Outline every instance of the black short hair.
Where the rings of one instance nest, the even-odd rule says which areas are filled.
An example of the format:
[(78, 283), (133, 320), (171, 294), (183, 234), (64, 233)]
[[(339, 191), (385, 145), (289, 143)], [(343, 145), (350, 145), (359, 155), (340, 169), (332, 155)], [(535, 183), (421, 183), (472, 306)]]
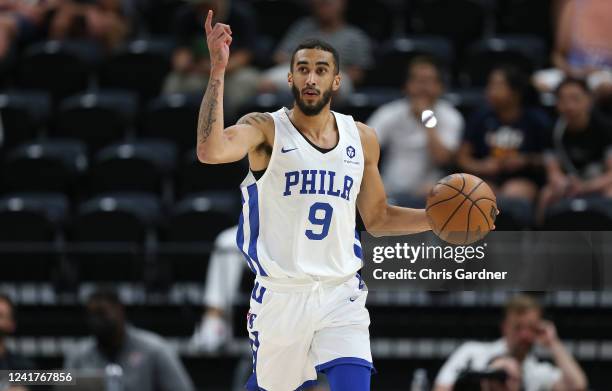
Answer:
[(572, 77), (566, 77), (566, 78), (561, 81), (561, 82), (557, 87), (555, 91), (555, 95), (558, 96), (562, 89), (567, 86), (571, 85), (575, 85), (577, 86), (584, 91), (587, 95), (591, 94), (590, 88), (589, 88), (587, 83), (586, 80), (580, 78)]
[(308, 39), (301, 42), (294, 50), (291, 57), (290, 70), (292, 73), (293, 69), (293, 65), (295, 58), (296, 53), (300, 50), (305, 49), (317, 49), (332, 53), (334, 59), (335, 65), (334, 71), (337, 75), (340, 69), (340, 60), (338, 51), (334, 47), (328, 43), (324, 41), (317, 39)]
[(87, 301), (88, 305), (94, 301), (101, 301), (106, 302), (118, 307), (124, 307), (120, 299), (118, 294), (115, 289), (106, 287), (96, 289), (88, 298)]
[(438, 75), (438, 79), (443, 83), (443, 78), (444, 72), (441, 65), (437, 58), (431, 55), (427, 54), (420, 54), (413, 57), (408, 63), (406, 68), (405, 81), (410, 81), (412, 74), (414, 68), (420, 65), (427, 65), (433, 67)]
[(511, 64), (503, 64), (495, 67), (491, 70), (491, 74), (495, 72), (501, 72), (504, 76), (507, 83), (512, 90), (517, 93), (522, 97), (524, 97), (529, 87), (529, 79), (526, 73), (522, 71), (519, 67)]

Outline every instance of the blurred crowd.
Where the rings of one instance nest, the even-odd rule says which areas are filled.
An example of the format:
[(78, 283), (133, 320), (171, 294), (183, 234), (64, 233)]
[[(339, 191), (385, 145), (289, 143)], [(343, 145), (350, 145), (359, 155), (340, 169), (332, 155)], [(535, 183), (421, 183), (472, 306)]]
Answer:
[[(87, 40), (108, 54), (135, 37), (157, 36), (161, 32), (172, 38), (171, 68), (161, 87), (161, 94), (201, 94), (207, 83), (210, 64), (201, 24), (207, 11), (213, 8), (216, 21), (231, 25), (233, 32), (230, 62), (226, 74), (225, 110), (227, 119), (238, 118), (258, 94), (287, 95), (286, 79), (289, 55), (300, 40), (309, 37), (324, 39), (338, 49), (341, 58), (342, 86), (334, 102), (340, 107), (354, 94), (394, 90), (368, 118), (355, 118), (376, 128), (383, 151), (381, 170), (387, 191), (397, 203), (419, 206), (433, 184), (447, 173), (459, 171), (475, 174), (487, 180), (501, 200), (517, 200), (529, 210), (522, 225), (533, 225), (544, 220), (547, 207), (563, 199), (574, 197), (612, 197), (612, 116), (612, 44), (610, 40), (612, 9), (602, 0), (552, 0), (550, 13), (553, 24), (550, 60), (536, 69), (527, 69), (511, 58), (486, 70), (486, 85), (482, 88), (472, 82), (471, 90), (483, 98), (464, 111), (445, 98), (456, 85), (452, 76), (458, 73), (434, 53), (415, 50), (396, 60), (396, 86), (384, 88), (367, 83), (386, 71), (377, 57), (384, 44), (367, 29), (347, 22), (348, 4), (347, 0), (309, 0), (282, 2), (303, 13), (274, 38), (260, 32), (270, 30), (255, 12), (250, 2), (239, 0), (187, 0), (176, 2), (149, 2), (138, 0), (1, 0), (0, 8), (0, 60), (8, 62), (33, 43), (45, 39)], [(421, 122), (422, 111), (434, 110), (437, 123), (428, 129)], [(165, 7), (172, 11), (164, 17), (168, 25), (160, 29), (158, 20)], [(390, 99), (401, 90), (405, 96), (399, 99)]]

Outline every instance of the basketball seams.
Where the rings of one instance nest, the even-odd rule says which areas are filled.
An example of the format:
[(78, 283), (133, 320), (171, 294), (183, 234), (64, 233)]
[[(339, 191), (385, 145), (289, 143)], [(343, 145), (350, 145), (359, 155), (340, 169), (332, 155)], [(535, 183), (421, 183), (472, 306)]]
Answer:
[[(464, 199), (455, 209), (446, 221), (440, 230), (440, 232), (442, 232), (449, 222), (454, 216), (468, 198), (473, 204), (473, 202), (469, 197), (473, 192), (477, 190), (480, 185), (485, 182), (482, 179), (467, 195), (462, 192), (460, 193), (463, 194), (465, 198)], [(448, 186), (451, 187), (453, 186)]]
[(468, 243), (469, 239), (470, 225), (470, 218), (471, 212), (475, 204), (472, 200), (472, 203), (469, 210), (468, 209), (467, 217), (467, 221), (466, 234), (464, 244), (467, 243)]
[(449, 198), (437, 201), (434, 203), (426, 207), (426, 211), (435, 206), (439, 204), (444, 202), (449, 201), (454, 198), (463, 193), (459, 192), (456, 192), (454, 195)]
[(488, 228), (491, 229), (492, 229), (492, 227), (487, 216), (484, 212), (476, 203), (477, 201), (482, 200), (487, 200), (494, 201), (490, 199), (485, 197), (481, 197), (475, 201), (473, 201), (473, 203), (483, 216), (487, 222)]

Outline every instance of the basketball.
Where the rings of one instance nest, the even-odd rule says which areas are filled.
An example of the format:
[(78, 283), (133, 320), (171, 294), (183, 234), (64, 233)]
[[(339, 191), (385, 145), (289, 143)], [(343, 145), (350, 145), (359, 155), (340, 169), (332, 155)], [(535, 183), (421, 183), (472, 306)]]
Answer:
[(426, 214), (434, 233), (446, 242), (458, 245), (467, 245), (484, 238), (493, 227), (497, 213), (496, 196), (484, 180), (473, 175), (462, 173), (458, 173), (442, 178), (431, 190), (427, 199)]

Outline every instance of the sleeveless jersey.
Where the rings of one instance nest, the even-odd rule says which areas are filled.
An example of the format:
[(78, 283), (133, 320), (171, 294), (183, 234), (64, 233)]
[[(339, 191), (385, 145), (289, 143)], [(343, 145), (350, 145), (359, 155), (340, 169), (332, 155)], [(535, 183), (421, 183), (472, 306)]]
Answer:
[(244, 255), (250, 268), (256, 275), (276, 279), (320, 280), (342, 278), (353, 275), (362, 267), (361, 247), (355, 226), (356, 200), (360, 189), (364, 166), (364, 159), (359, 132), (352, 117), (333, 112), (339, 133), (339, 141), (333, 149), (325, 153), (318, 150), (297, 130), (289, 119), (286, 108), (271, 113), (275, 128), (274, 142), (270, 162), (264, 173), (257, 181), (250, 171), (241, 185), (242, 207), (237, 235), (237, 245)]

